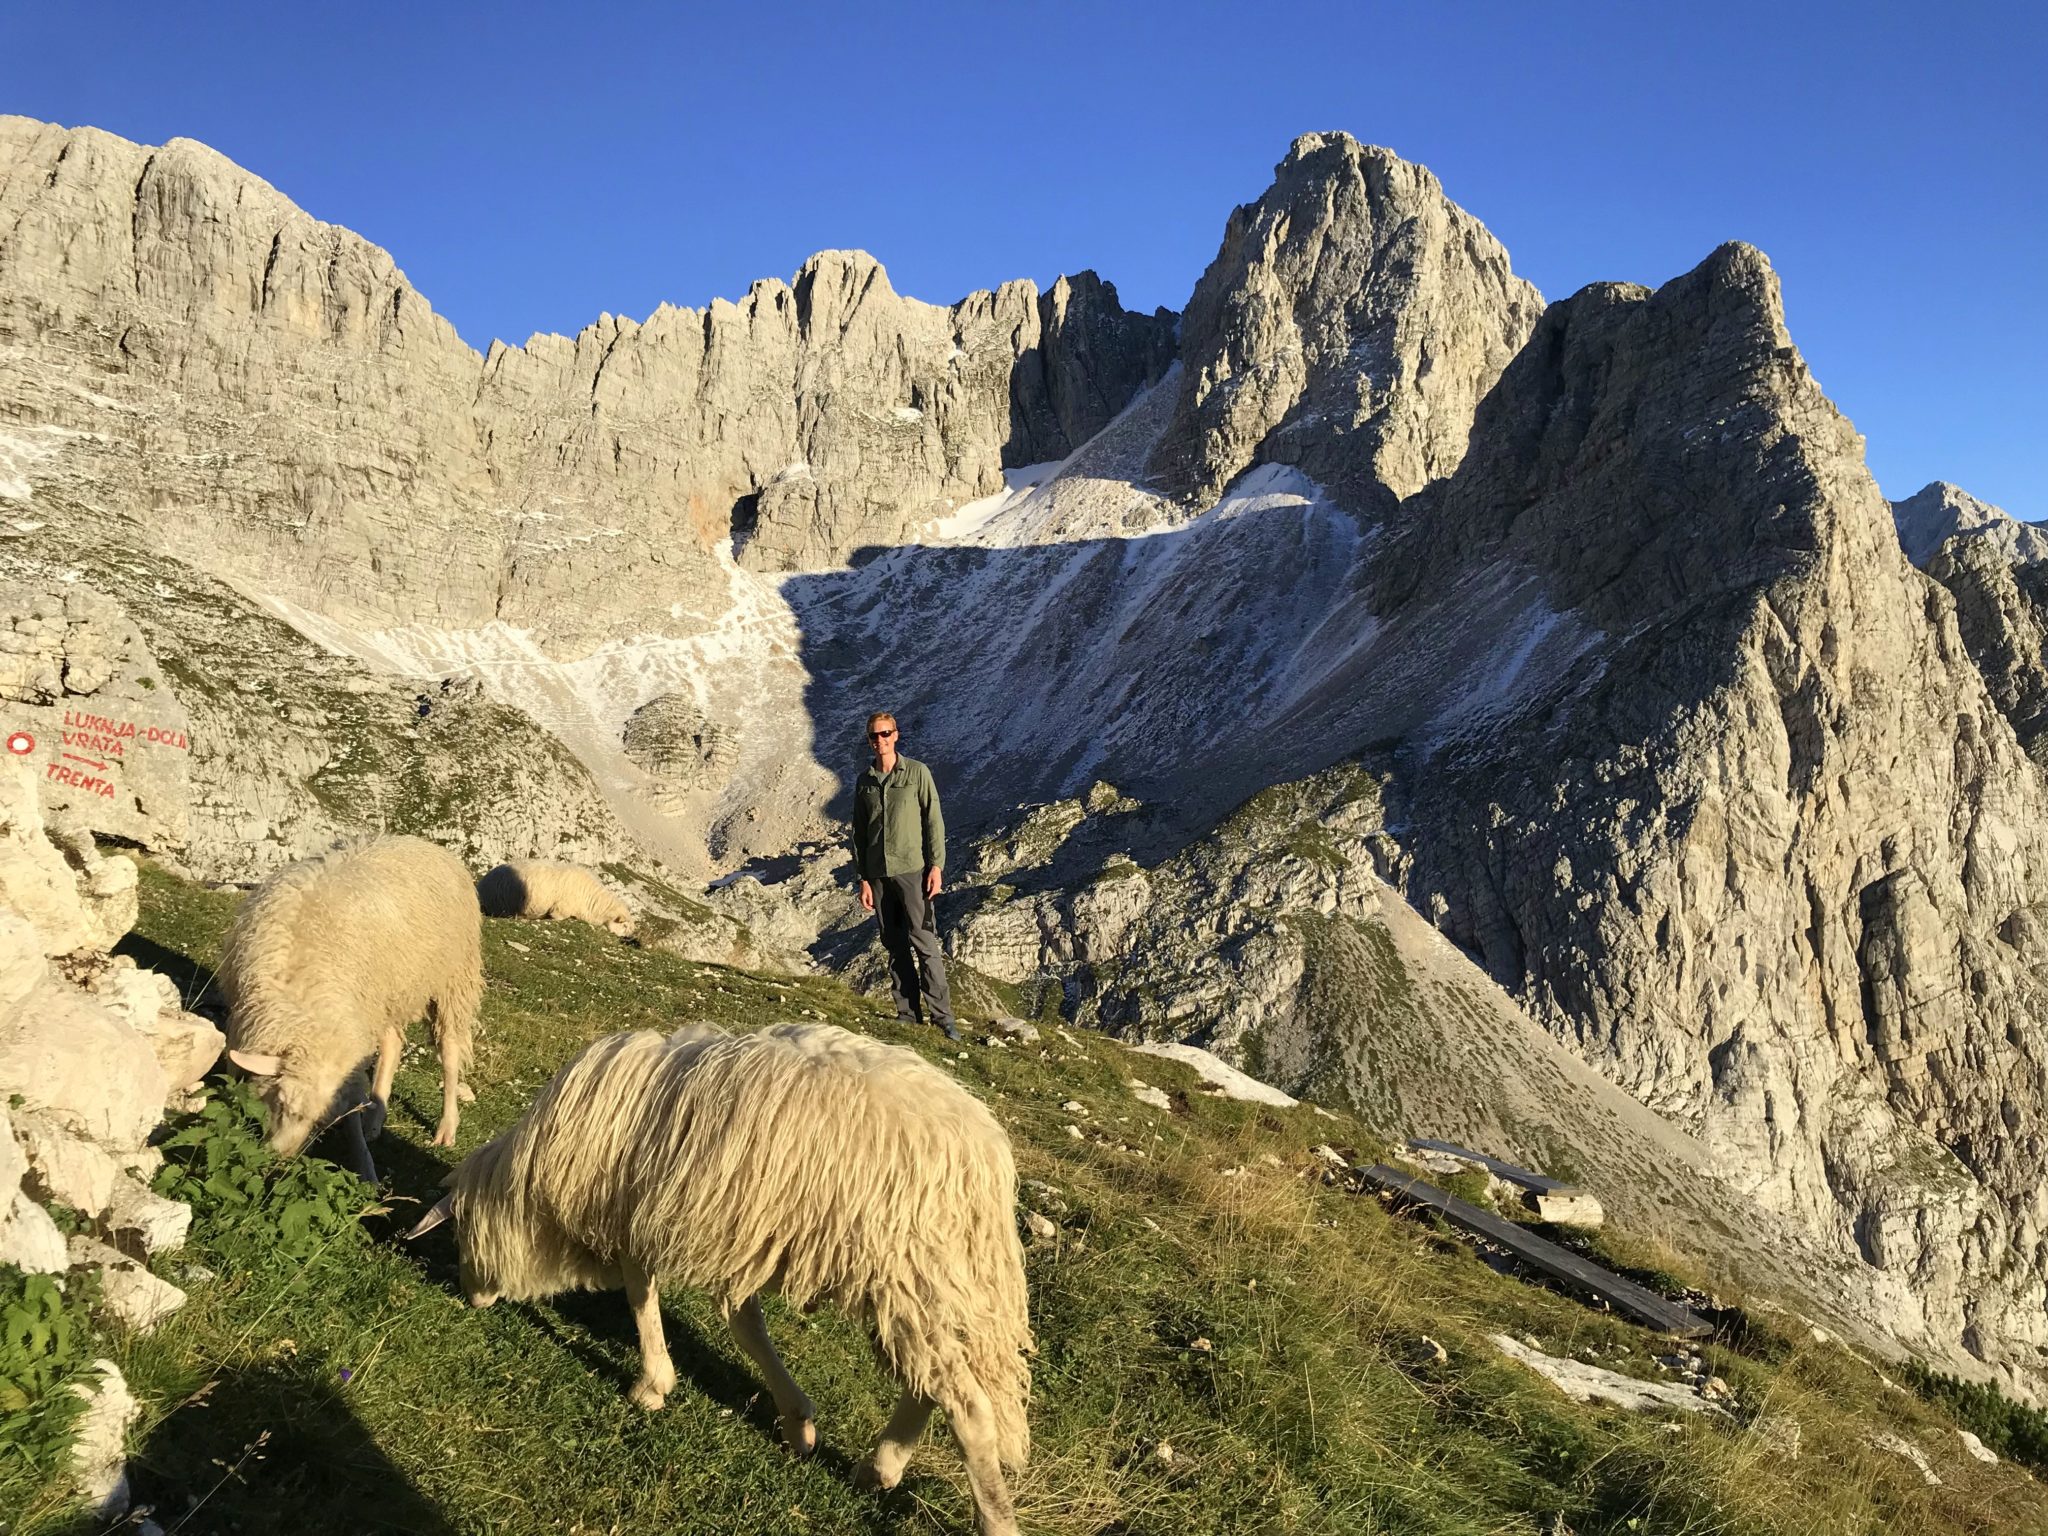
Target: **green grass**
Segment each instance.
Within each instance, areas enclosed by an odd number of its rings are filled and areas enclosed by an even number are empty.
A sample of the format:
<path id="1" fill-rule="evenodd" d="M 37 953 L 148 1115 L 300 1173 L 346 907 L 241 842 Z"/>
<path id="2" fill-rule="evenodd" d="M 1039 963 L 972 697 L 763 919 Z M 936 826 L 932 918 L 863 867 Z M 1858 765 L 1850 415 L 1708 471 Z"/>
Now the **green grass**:
<path id="1" fill-rule="evenodd" d="M 1049 1536 L 1540 1532 L 1556 1516 L 1581 1536 L 1875 1532 L 1982 1533 L 2048 1529 L 2048 1497 L 2021 1469 L 1969 1462 L 1944 1411 L 1886 1386 L 1862 1360 L 1762 1318 L 1703 1351 L 1742 1398 L 1741 1423 L 1663 1420 L 1574 1405 L 1487 1343 L 1490 1333 L 1532 1334 L 1552 1354 L 1594 1350 L 1613 1368 L 1648 1376 L 1665 1343 L 1611 1316 L 1494 1273 L 1460 1241 L 1317 1178 L 1313 1144 L 1371 1145 L 1370 1127 L 1205 1097 L 1180 1066 L 1049 1024 L 1039 1044 L 947 1054 L 829 980 L 764 978 L 625 945 L 579 923 L 490 922 L 485 930 L 488 997 L 459 1156 L 508 1123 L 569 1053 L 607 1031 L 713 1017 L 742 1028 L 810 1014 L 941 1057 L 1011 1130 L 1029 1203 L 1059 1225 L 1028 1249 L 1035 1334 L 1034 1461 L 1017 1486 L 1024 1530 Z M 298 1255 L 257 1250 L 206 1213 L 167 1274 L 192 1261 L 218 1271 L 158 1333 L 115 1350 L 148 1412 L 136 1440 L 138 1489 L 168 1527 L 202 1496 L 183 1532 L 965 1532 L 973 1518 L 957 1453 L 939 1424 L 895 1494 L 861 1495 L 850 1477 L 894 1399 L 856 1321 L 826 1310 L 802 1319 L 771 1303 L 770 1331 L 819 1410 L 822 1454 L 801 1464 L 778 1449 L 767 1397 L 701 1296 L 667 1296 L 670 1343 L 683 1378 L 663 1413 L 644 1415 L 624 1400 L 638 1359 L 624 1297 L 605 1293 L 472 1312 L 459 1303 L 445 1234 L 408 1246 L 393 1235 L 435 1191 L 452 1157 L 426 1145 L 438 1107 L 437 1069 L 418 1045 L 403 1068 L 379 1159 L 396 1192 L 385 1214 Z M 202 984 L 236 900 L 147 871 L 134 949 Z M 1945 1480 L 1939 1489 L 1866 1437 L 1881 1426 L 1924 1447 Z M 1789 1460 L 1746 1424 L 1783 1415 L 1799 1421 L 1802 1454 Z M 63 1510 L 43 1493 L 13 1519 L 19 1533 L 66 1529 Z M 1129 1096 L 1136 1075 L 1185 1101 L 1162 1113 Z M 1413 1365 L 1408 1348 L 1425 1333 L 1449 1351 L 1444 1365 Z M 831 1156 L 792 1128 L 792 1155 Z"/>
<path id="2" fill-rule="evenodd" d="M 1944 1407 L 1955 1415 L 1961 1426 L 1977 1434 L 1987 1447 L 1998 1454 L 2017 1459 L 2040 1472 L 2048 1472 L 2048 1413 L 2008 1399 L 1993 1384 L 1964 1382 L 1952 1376 L 1936 1372 L 1916 1362 L 1909 1362 L 1904 1373 L 1907 1381 L 1923 1397 Z"/>

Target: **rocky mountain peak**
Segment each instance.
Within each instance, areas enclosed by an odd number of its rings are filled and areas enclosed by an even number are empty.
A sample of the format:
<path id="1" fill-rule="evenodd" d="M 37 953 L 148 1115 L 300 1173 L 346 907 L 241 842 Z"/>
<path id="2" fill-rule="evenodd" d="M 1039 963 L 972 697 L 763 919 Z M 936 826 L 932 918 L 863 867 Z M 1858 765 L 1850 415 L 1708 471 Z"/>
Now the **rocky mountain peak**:
<path id="1" fill-rule="evenodd" d="M 813 254 L 798 270 L 790 286 L 795 293 L 803 339 L 814 344 L 841 339 L 863 306 L 871 303 L 879 307 L 900 302 L 880 261 L 863 250 L 826 250 Z"/>
<path id="2" fill-rule="evenodd" d="M 1344 134 L 1306 134 L 1295 140 L 1263 197 L 1232 212 L 1217 256 L 1198 283 L 1182 324 L 1183 380 L 1173 422 L 1152 457 L 1152 471 L 1169 493 L 1191 505 L 1208 505 L 1241 471 L 1260 463 L 1294 464 L 1353 505 L 1384 504 L 1387 493 L 1403 497 L 1455 469 L 1463 455 L 1474 409 L 1530 333 L 1543 305 L 1539 293 L 1512 273 L 1506 252 L 1477 220 L 1449 200 L 1431 172 Z"/>
<path id="3" fill-rule="evenodd" d="M 1439 585 L 1480 559 L 1506 559 L 1544 571 L 1551 602 L 1621 632 L 1664 610 L 1692 605 L 1810 567 L 1837 540 L 1849 541 L 1844 558 L 1861 565 L 1881 559 L 1890 540 L 1885 512 L 1861 471 L 1861 441 L 1814 381 L 1785 330 L 1779 283 L 1766 258 L 1752 246 L 1732 242 L 1654 292 L 1634 284 L 1596 283 L 1549 307 L 1476 416 L 1469 451 L 1457 474 L 1414 514 L 1407 561 L 1389 561 L 1382 580 Z"/>
<path id="4" fill-rule="evenodd" d="M 1890 504 L 1902 548 L 1913 563 L 1924 568 L 1946 540 L 1957 535 L 1986 539 L 2006 558 L 2028 564 L 2048 560 L 2048 531 L 2036 524 L 2026 522 L 1948 482 L 1935 480 L 1910 497 Z"/>

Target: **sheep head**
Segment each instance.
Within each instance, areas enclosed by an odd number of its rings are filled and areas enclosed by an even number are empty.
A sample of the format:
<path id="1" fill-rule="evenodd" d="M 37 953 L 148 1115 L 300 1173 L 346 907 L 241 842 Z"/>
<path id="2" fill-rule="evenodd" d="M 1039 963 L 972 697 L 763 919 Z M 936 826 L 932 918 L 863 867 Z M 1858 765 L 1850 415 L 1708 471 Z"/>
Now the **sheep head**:
<path id="1" fill-rule="evenodd" d="M 500 1297 L 498 1287 L 483 1280 L 471 1243 L 464 1240 L 468 1234 L 463 1225 L 456 1221 L 455 1194 L 451 1192 L 442 1197 L 405 1235 L 405 1241 L 414 1241 L 444 1224 L 454 1223 L 462 1288 L 471 1306 L 479 1308 L 490 1306 Z"/>
<path id="2" fill-rule="evenodd" d="M 348 1092 L 350 1071 L 327 1071 L 293 1054 L 277 1055 L 230 1048 L 227 1057 L 250 1076 L 251 1084 L 265 1108 L 269 1129 L 266 1143 L 281 1156 L 296 1156 L 318 1132 L 341 1115 L 357 1108 L 368 1095 Z"/>

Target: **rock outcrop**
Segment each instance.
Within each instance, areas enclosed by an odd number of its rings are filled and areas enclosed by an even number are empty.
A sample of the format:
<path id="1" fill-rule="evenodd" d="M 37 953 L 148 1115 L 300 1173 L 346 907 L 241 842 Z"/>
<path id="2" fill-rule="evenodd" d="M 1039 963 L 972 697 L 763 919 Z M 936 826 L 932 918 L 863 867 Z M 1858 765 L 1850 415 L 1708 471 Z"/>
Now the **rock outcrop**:
<path id="1" fill-rule="evenodd" d="M 42 803 L 94 832 L 162 850 L 181 850 L 187 842 L 190 801 L 190 721 L 165 671 L 119 605 L 89 585 L 54 582 L 38 590 L 0 578 L 0 733 L 28 735 L 40 773 Z"/>
<path id="2" fill-rule="evenodd" d="M 738 760 L 738 730 L 710 718 L 693 699 L 681 694 L 662 694 L 646 703 L 629 715 L 620 737 L 627 756 L 650 776 L 650 797 L 665 808 L 678 808 L 692 792 L 717 794 L 729 784 Z"/>
<path id="3" fill-rule="evenodd" d="M 124 857 L 99 855 L 88 838 L 44 826 L 31 765 L 11 757 L 0 762 L 0 1080 L 8 1099 L 0 1115 L 0 1261 L 47 1274 L 85 1266 L 101 1273 L 105 1305 L 128 1326 L 146 1329 L 183 1301 L 182 1292 L 150 1273 L 142 1260 L 182 1245 L 192 1216 L 187 1207 L 154 1194 L 148 1184 L 162 1157 L 148 1142 L 166 1109 L 211 1069 L 225 1044 L 218 1028 L 184 1009 L 175 983 L 106 950 L 126 933 L 135 916 L 135 865 Z M 61 1206 L 90 1229 L 64 1237 L 50 1211 Z"/>
<path id="4" fill-rule="evenodd" d="M 1172 495 L 1205 507 L 1242 471 L 1262 462 L 1295 465 L 1350 504 L 1380 509 L 1458 467 L 1476 405 L 1524 343 L 1543 305 L 1534 287 L 1512 274 L 1506 252 L 1482 224 L 1449 200 L 1430 171 L 1341 134 L 1305 134 L 1294 142 L 1268 193 L 1229 218 L 1220 251 L 1197 285 L 1182 322 L 1180 394 L 1172 427 L 1153 454 L 1153 468 Z"/>

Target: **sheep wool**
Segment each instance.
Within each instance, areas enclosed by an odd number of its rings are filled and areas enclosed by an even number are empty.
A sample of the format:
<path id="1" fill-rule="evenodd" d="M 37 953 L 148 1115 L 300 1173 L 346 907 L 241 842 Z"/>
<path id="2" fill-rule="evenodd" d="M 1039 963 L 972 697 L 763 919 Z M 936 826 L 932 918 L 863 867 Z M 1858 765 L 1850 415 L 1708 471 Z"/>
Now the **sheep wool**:
<path id="1" fill-rule="evenodd" d="M 470 1059 L 475 1021 L 482 998 L 481 921 L 468 871 L 454 854 L 418 837 L 385 836 L 368 839 L 290 866 L 268 878 L 239 908 L 226 943 L 217 979 L 231 1007 L 227 1030 L 232 1058 L 253 1074 L 271 1112 L 271 1146 L 290 1156 L 326 1123 L 363 1101 L 362 1069 L 372 1054 L 380 1057 L 367 1122 L 380 1128 L 407 1025 L 425 1014 L 441 1052 L 444 1109 L 435 1144 L 453 1145 L 461 1070 Z M 375 1179 L 362 1138 L 366 1117 L 352 1115 L 349 1128 L 359 1173 Z"/>
<path id="2" fill-rule="evenodd" d="M 580 920 L 622 936 L 633 932 L 633 916 L 622 900 L 586 869 L 572 864 L 535 860 L 519 860 L 498 864 L 477 882 L 477 898 L 485 916 L 569 919 Z"/>
<path id="3" fill-rule="evenodd" d="M 945 1409 L 964 1447 L 985 1530 L 1014 1530 L 1014 1514 L 995 1462 L 1019 1469 L 1028 1457 L 1029 1328 L 1024 1263 L 1016 1222 L 1016 1172 L 1009 1139 L 980 1100 L 913 1052 L 827 1025 L 783 1025 L 745 1036 L 694 1024 L 665 1039 L 649 1031 L 613 1035 L 589 1045 L 548 1083 L 520 1122 L 462 1164 L 449 1181 L 465 1289 L 480 1306 L 501 1295 L 525 1300 L 576 1287 L 609 1288 L 646 1277 L 635 1312 L 660 1280 L 708 1289 L 732 1316 L 770 1288 L 801 1309 L 824 1299 L 871 1317 L 880 1351 L 906 1390 L 869 1475 L 892 1485 L 933 1403 Z M 736 1320 L 734 1333 L 771 1380 L 793 1446 L 808 1432 L 809 1403 L 787 1378 L 762 1332 L 752 1342 Z M 655 1349 L 661 1351 L 658 1308 L 650 1302 Z"/>

